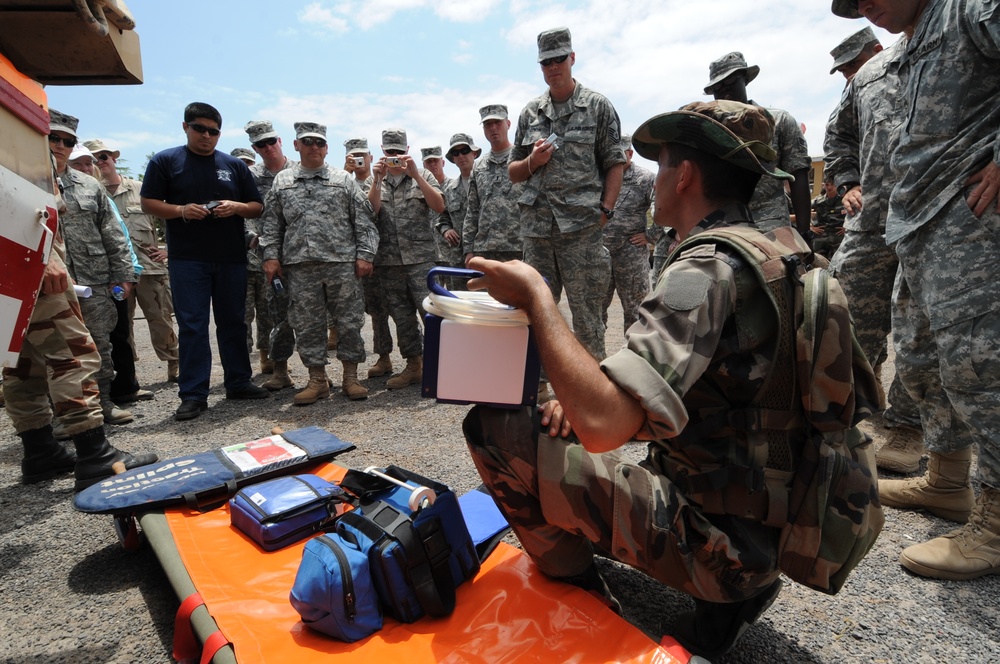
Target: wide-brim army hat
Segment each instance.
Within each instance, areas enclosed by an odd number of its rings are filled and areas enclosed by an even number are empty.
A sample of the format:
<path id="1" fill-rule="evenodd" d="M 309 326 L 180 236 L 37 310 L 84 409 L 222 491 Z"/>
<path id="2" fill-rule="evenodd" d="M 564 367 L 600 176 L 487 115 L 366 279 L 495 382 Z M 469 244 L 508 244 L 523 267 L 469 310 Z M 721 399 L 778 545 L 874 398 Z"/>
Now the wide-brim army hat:
<path id="1" fill-rule="evenodd" d="M 839 68 L 850 63 L 860 55 L 867 45 L 878 40 L 871 28 L 867 26 L 864 28 L 854 33 L 846 38 L 831 51 L 831 55 L 834 59 L 833 65 L 830 71 L 831 75 L 836 73 Z"/>
<path id="2" fill-rule="evenodd" d="M 741 71 L 745 72 L 747 84 L 751 82 L 758 76 L 760 69 L 757 65 L 749 65 L 741 52 L 733 51 L 710 63 L 710 80 L 703 90 L 706 95 L 710 95 L 715 86 L 734 73 Z"/>
<path id="3" fill-rule="evenodd" d="M 670 143 L 685 145 L 747 170 L 783 180 L 794 180 L 794 176 L 770 164 L 778 157 L 770 144 L 774 125 L 772 117 L 763 107 L 721 100 L 688 104 L 677 111 L 660 114 L 644 122 L 632 135 L 633 148 L 643 157 L 658 162 L 661 146 Z M 743 135 L 738 135 L 730 127 L 737 129 Z"/>
<path id="4" fill-rule="evenodd" d="M 832 5 L 832 12 L 836 15 L 844 18 L 853 19 L 861 18 L 862 16 L 858 11 L 858 4 L 857 0 L 833 0 Z"/>
<path id="5" fill-rule="evenodd" d="M 120 151 L 112 148 L 100 139 L 94 139 L 92 140 L 84 141 L 84 145 L 95 155 L 104 152 L 110 153 L 116 161 L 120 156 Z"/>
<path id="6" fill-rule="evenodd" d="M 451 151 L 457 146 L 466 145 L 474 152 L 476 159 L 481 155 L 482 149 L 476 146 L 471 135 L 463 133 L 457 133 L 451 137 L 448 150 L 445 154 L 445 156 L 450 162 L 454 163 L 455 159 L 451 154 Z"/>

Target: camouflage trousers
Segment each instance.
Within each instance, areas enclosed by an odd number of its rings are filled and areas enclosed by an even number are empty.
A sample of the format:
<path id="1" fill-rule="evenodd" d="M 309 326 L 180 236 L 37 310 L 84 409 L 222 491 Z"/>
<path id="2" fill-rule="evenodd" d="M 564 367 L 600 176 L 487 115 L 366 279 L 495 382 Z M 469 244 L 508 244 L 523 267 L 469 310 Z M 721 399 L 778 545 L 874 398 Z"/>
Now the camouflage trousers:
<path id="1" fill-rule="evenodd" d="M 248 270 L 245 310 L 247 331 L 247 345 L 248 353 L 252 353 L 254 347 L 253 336 L 253 324 L 256 320 L 256 331 L 257 341 L 256 346 L 258 350 L 270 350 L 270 337 L 273 324 L 268 294 L 271 287 L 267 282 L 266 276 L 259 267 L 255 270 Z"/>
<path id="2" fill-rule="evenodd" d="M 173 309 L 169 278 L 168 274 L 155 274 L 153 275 L 141 275 L 133 291 L 133 296 L 128 299 L 130 330 L 129 340 L 134 350 L 136 346 L 134 336 L 134 315 L 137 304 L 142 311 L 148 325 L 151 342 L 157 357 L 162 361 L 178 360 L 178 339 L 172 319 Z"/>
<path id="3" fill-rule="evenodd" d="M 282 295 L 277 295 L 270 284 L 265 289 L 270 319 L 272 324 L 269 337 L 269 345 L 270 359 L 277 361 L 287 361 L 292 355 L 296 346 L 296 338 L 295 333 L 289 321 L 289 315 L 290 297 L 286 285 L 286 292 Z"/>
<path id="4" fill-rule="evenodd" d="M 376 355 L 390 355 L 393 345 L 389 321 L 389 311 L 384 291 L 377 270 L 370 275 L 362 279 L 362 286 L 364 297 L 364 311 L 370 316 L 373 330 L 373 350 Z"/>
<path id="5" fill-rule="evenodd" d="M 102 405 L 110 403 L 110 386 L 115 374 L 112 356 L 112 349 L 110 336 L 117 323 L 117 311 L 106 284 L 92 286 L 92 297 L 79 299 L 82 316 L 101 357 L 101 365 L 95 377 L 98 383 Z"/>
<path id="6" fill-rule="evenodd" d="M 640 570 L 663 583 L 698 598 L 714 602 L 733 602 L 750 598 L 777 578 L 777 530 L 752 521 L 725 516 L 708 517 L 648 460 L 635 465 L 615 453 L 591 454 L 576 441 L 539 434 L 538 417 L 533 408 L 516 411 L 477 406 L 466 417 L 462 428 L 476 467 L 525 549 L 544 574 L 553 577 L 575 576 L 591 565 L 595 551 Z"/>
<path id="7" fill-rule="evenodd" d="M 503 262 L 514 260 L 523 260 L 523 252 L 519 251 L 489 250 L 481 251 L 474 252 L 476 256 L 480 256 L 487 259 Z"/>
<path id="8" fill-rule="evenodd" d="M 646 245 L 634 245 L 625 238 L 617 238 L 613 240 L 605 240 L 605 246 L 609 251 L 611 263 L 611 273 L 609 285 L 603 301 L 602 322 L 607 326 L 607 313 L 616 290 L 623 309 L 624 331 L 628 329 L 636 321 L 638 308 L 650 290 L 650 275 L 649 250 Z"/>
<path id="9" fill-rule="evenodd" d="M 395 325 L 400 353 L 405 359 L 421 356 L 423 352 L 423 344 L 420 319 L 424 313 L 422 304 L 428 293 L 426 281 L 428 271 L 434 266 L 431 262 L 401 266 L 377 266 L 375 269 L 381 281 L 391 317 Z"/>
<path id="10" fill-rule="evenodd" d="M 40 296 L 36 303 L 16 366 L 3 369 L 6 410 L 18 433 L 48 426 L 55 415 L 71 436 L 103 425 L 103 418 L 95 376 L 101 365 L 101 358 L 84 322 L 76 296 L 71 285 L 66 292 Z"/>
<path id="11" fill-rule="evenodd" d="M 604 246 L 602 229 L 597 224 L 572 233 L 561 233 L 553 220 L 552 236 L 547 238 L 525 237 L 524 242 L 524 261 L 539 271 L 546 280 L 557 303 L 565 286 L 575 336 L 594 358 L 601 362 L 605 356 L 605 325 L 603 321 L 602 303 L 610 281 L 611 263 L 608 251 Z"/>
<path id="12" fill-rule="evenodd" d="M 839 234 L 840 227 L 824 227 L 824 233 L 815 235 L 813 242 L 813 248 L 815 252 L 830 260 L 842 243 L 845 236 Z"/>
<path id="13" fill-rule="evenodd" d="M 982 481 L 992 486 L 1000 486 L 1000 286 L 995 273 L 996 256 L 1000 256 L 1000 214 L 991 206 L 978 220 L 967 207 L 964 191 L 926 224 L 897 243 L 896 249 L 901 268 L 895 284 L 892 320 L 897 369 L 906 389 L 918 402 L 927 448 L 938 453 L 952 451 L 979 443 L 979 474 Z"/>
<path id="14" fill-rule="evenodd" d="M 355 275 L 353 262 L 347 263 L 301 263 L 285 265 L 283 269 L 290 299 L 288 319 L 295 333 L 300 358 L 306 367 L 326 366 L 328 362 L 327 343 L 328 320 L 333 322 L 338 330 L 337 357 L 340 361 L 362 363 L 366 358 L 361 332 L 364 322 L 364 312 L 360 282 Z"/>
<path id="15" fill-rule="evenodd" d="M 893 248 L 886 245 L 883 232 L 863 232 L 846 230 L 842 242 L 831 260 L 830 271 L 839 281 L 848 299 L 858 341 L 873 367 L 881 365 L 887 357 L 886 340 L 892 328 L 891 318 L 893 285 L 898 269 L 898 259 Z M 893 379 L 887 396 L 889 405 L 883 416 L 888 422 L 916 427 L 920 427 L 920 418 L 916 403 L 904 388 L 897 372 Z"/>

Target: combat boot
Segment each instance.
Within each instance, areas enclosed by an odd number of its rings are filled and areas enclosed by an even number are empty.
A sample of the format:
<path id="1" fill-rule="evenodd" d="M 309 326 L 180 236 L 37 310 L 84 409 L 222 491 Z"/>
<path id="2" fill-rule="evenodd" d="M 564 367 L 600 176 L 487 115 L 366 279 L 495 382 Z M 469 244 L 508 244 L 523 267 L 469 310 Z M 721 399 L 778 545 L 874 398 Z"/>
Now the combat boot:
<path id="1" fill-rule="evenodd" d="M 113 402 L 102 402 L 102 410 L 105 424 L 120 425 L 129 423 L 133 421 L 134 417 L 131 411 L 117 407 Z"/>
<path id="2" fill-rule="evenodd" d="M 324 366 L 309 367 L 309 380 L 307 386 L 295 395 L 293 400 L 296 405 L 304 405 L 313 404 L 321 398 L 328 398 L 330 395 L 329 383 Z"/>
<path id="3" fill-rule="evenodd" d="M 126 470 L 154 463 L 158 460 L 158 455 L 149 453 L 133 455 L 115 448 L 106 439 L 103 428 L 99 426 L 73 436 L 77 454 L 75 466 L 75 491 L 80 491 L 116 473 L 115 465 L 121 463 Z"/>
<path id="4" fill-rule="evenodd" d="M 393 370 L 390 354 L 379 355 L 379 358 L 375 365 L 369 368 L 368 373 L 368 378 L 380 377 L 387 374 L 391 374 Z"/>
<path id="5" fill-rule="evenodd" d="M 260 363 L 260 373 L 265 374 L 271 374 L 274 370 L 275 362 L 271 360 L 267 349 L 262 349 L 259 351 Z"/>
<path id="6" fill-rule="evenodd" d="M 924 446 L 922 430 L 904 425 L 898 425 L 891 429 L 886 442 L 876 453 L 876 464 L 879 469 L 900 473 L 912 473 L 918 470 L 920 462 L 926 451 Z"/>
<path id="7" fill-rule="evenodd" d="M 780 578 L 773 582 L 757 595 L 746 600 L 728 603 L 716 603 L 694 598 L 695 610 L 678 616 L 674 622 L 673 635 L 680 644 L 692 654 L 713 661 L 730 651 L 747 629 L 773 604 L 783 585 Z"/>
<path id="8" fill-rule="evenodd" d="M 336 327 L 330 327 L 329 330 L 328 336 L 327 351 L 336 350 L 338 342 L 338 332 Z"/>
<path id="9" fill-rule="evenodd" d="M 177 383 L 179 376 L 179 360 L 168 360 L 167 365 L 167 382 Z"/>
<path id="10" fill-rule="evenodd" d="M 1000 490 L 984 484 L 980 495 L 966 525 L 941 537 L 909 547 L 903 551 L 900 557 L 901 564 L 910 571 L 926 577 L 949 580 L 967 580 L 990 574 L 1000 574 Z"/>
<path id="11" fill-rule="evenodd" d="M 398 375 L 392 377 L 387 381 L 386 386 L 389 389 L 399 389 L 414 384 L 419 384 L 422 379 L 422 356 L 419 355 L 411 358 L 407 358 L 407 363 L 403 371 Z"/>
<path id="12" fill-rule="evenodd" d="M 76 462 L 76 454 L 56 441 L 51 424 L 41 428 L 25 431 L 19 434 L 24 447 L 24 456 L 21 463 L 23 484 L 30 484 L 39 482 L 73 470 Z"/>
<path id="13" fill-rule="evenodd" d="M 343 368 L 342 389 L 344 394 L 351 400 L 357 400 L 366 399 L 369 393 L 368 389 L 359 383 L 357 375 L 357 363 L 342 361 Z"/>
<path id="14" fill-rule="evenodd" d="M 292 387 L 293 385 L 288 372 L 287 364 L 287 360 L 283 361 L 278 360 L 273 362 L 273 371 L 271 377 L 262 383 L 261 387 L 271 391 L 277 391 L 287 387 Z"/>
<path id="15" fill-rule="evenodd" d="M 922 477 L 899 480 L 879 480 L 878 485 L 880 500 L 883 506 L 908 509 L 924 509 L 942 518 L 961 523 L 967 522 L 976 499 L 970 483 L 970 473 L 972 450 L 970 446 L 950 453 L 931 452 L 926 475 Z"/>

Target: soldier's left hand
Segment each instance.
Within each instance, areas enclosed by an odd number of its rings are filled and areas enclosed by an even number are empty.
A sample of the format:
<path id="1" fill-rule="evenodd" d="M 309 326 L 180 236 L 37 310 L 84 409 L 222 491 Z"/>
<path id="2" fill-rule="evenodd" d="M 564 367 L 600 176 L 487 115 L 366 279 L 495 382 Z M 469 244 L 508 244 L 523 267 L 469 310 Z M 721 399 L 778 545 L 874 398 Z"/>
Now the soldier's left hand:
<path id="1" fill-rule="evenodd" d="M 415 160 L 409 154 L 404 154 L 399 157 L 405 169 L 405 173 L 412 178 L 416 178 L 419 174 L 419 169 Z"/>
<path id="2" fill-rule="evenodd" d="M 220 201 L 220 205 L 213 209 L 213 213 L 216 218 L 226 218 L 238 214 L 238 209 L 243 204 L 233 201 L 224 200 Z"/>
<path id="3" fill-rule="evenodd" d="M 998 202 L 995 209 L 1000 213 L 1000 164 L 991 161 L 980 171 L 970 177 L 967 183 L 978 185 L 970 192 L 967 202 L 974 215 L 980 218 L 994 201 Z"/>
<path id="4" fill-rule="evenodd" d="M 639 232 L 630 236 L 629 240 L 632 245 L 637 246 L 644 246 L 648 244 L 648 241 L 645 232 Z"/>
<path id="5" fill-rule="evenodd" d="M 451 247 L 456 247 L 460 245 L 461 239 L 457 232 L 453 229 L 448 229 L 443 235 L 444 238 L 448 243 Z"/>
<path id="6" fill-rule="evenodd" d="M 112 288 L 115 286 L 119 286 L 123 289 L 124 293 L 123 299 L 128 299 L 132 293 L 133 287 L 133 283 L 129 282 L 122 282 L 118 283 L 111 283 L 110 286 Z"/>
<path id="7" fill-rule="evenodd" d="M 542 413 L 540 422 L 543 427 L 548 427 L 548 435 L 551 437 L 560 437 L 565 438 L 570 435 L 572 428 L 558 400 L 553 399 L 541 405 Z"/>
<path id="8" fill-rule="evenodd" d="M 363 278 L 372 274 L 373 268 L 373 264 L 363 259 L 356 259 L 355 264 L 355 274 L 358 279 Z"/>

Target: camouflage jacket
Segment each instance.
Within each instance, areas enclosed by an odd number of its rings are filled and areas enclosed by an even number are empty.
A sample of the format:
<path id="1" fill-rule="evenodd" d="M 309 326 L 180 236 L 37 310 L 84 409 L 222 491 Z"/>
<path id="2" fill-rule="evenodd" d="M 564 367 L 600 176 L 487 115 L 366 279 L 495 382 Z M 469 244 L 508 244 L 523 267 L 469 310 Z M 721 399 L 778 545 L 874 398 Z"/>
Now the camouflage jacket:
<path id="1" fill-rule="evenodd" d="M 1000 0 L 938 0 L 928 3 L 901 58 L 900 73 L 904 98 L 910 102 L 901 127 L 898 148 L 892 153 L 891 166 L 897 182 L 892 192 L 886 230 L 886 242 L 892 244 L 913 232 L 932 219 L 955 198 L 966 196 L 968 178 L 990 163 L 1000 164 L 1000 6 Z"/>
<path id="2" fill-rule="evenodd" d="M 463 253 L 490 251 L 523 251 L 518 202 L 525 185 L 512 183 L 507 171 L 511 149 L 501 154 L 490 153 L 476 162 L 470 180 L 468 204 L 462 235 Z"/>
<path id="3" fill-rule="evenodd" d="M 279 172 L 265 198 L 265 212 L 263 218 L 263 233 L 260 240 L 264 260 L 278 259 L 283 264 L 314 262 L 326 263 L 353 262 L 358 258 L 373 263 L 378 246 L 378 232 L 374 223 L 371 205 L 355 178 L 344 171 L 326 166 L 316 174 L 304 173 L 300 165 L 296 164 Z"/>
<path id="4" fill-rule="evenodd" d="M 378 252 L 375 261 L 375 265 L 411 265 L 436 261 L 436 250 L 431 228 L 431 211 L 417 182 L 408 176 L 404 176 L 395 186 L 390 176 L 383 178 L 381 188 L 381 207 L 375 221 L 379 234 Z M 431 187 L 440 191 L 440 187 L 432 174 L 425 169 L 420 172 Z M 368 192 L 373 185 L 373 176 L 369 176 L 364 185 L 363 190 Z"/>
<path id="5" fill-rule="evenodd" d="M 155 249 L 160 245 L 156 227 L 164 227 L 164 221 L 142 212 L 140 196 L 141 182 L 130 178 L 123 178 L 117 189 L 111 196 L 127 228 L 135 254 L 141 266 L 143 275 L 163 275 L 168 273 L 167 262 L 154 262 L 147 253 L 148 249 Z"/>
<path id="6" fill-rule="evenodd" d="M 599 223 L 601 216 L 599 207 L 603 190 L 603 174 L 612 166 L 626 162 L 621 142 L 619 115 L 607 98 L 577 83 L 574 93 L 565 104 L 554 104 L 548 91 L 530 102 L 521 112 L 515 135 L 511 161 L 524 160 L 531 152 L 535 142 L 557 133 L 556 149 L 548 163 L 533 170 L 533 175 L 526 181 L 520 200 L 523 237 L 551 237 L 552 227 L 546 216 L 535 213 L 533 207 L 546 207 L 551 209 L 560 232 L 567 233 L 577 231 Z M 556 107 L 566 109 L 560 114 Z"/>
<path id="7" fill-rule="evenodd" d="M 811 203 L 811 207 L 816 213 L 816 218 L 812 225 L 826 229 L 828 235 L 832 235 L 834 231 L 844 225 L 843 203 L 840 196 L 836 196 L 829 198 L 822 194 L 813 199 Z"/>
<path id="8" fill-rule="evenodd" d="M 445 211 L 441 213 L 430 212 L 433 233 L 438 250 L 439 259 L 452 253 L 461 251 L 461 245 L 454 248 L 443 238 L 444 233 L 452 229 L 462 236 L 464 220 L 466 215 L 467 201 L 467 189 L 463 188 L 461 177 L 457 178 L 447 178 L 440 185 L 445 201 Z"/>
<path id="9" fill-rule="evenodd" d="M 277 173 L 272 174 L 261 162 L 253 165 L 249 169 L 258 187 L 259 192 L 265 199 L 272 186 Z M 259 244 L 256 248 L 247 248 L 247 271 L 257 272 L 262 269 L 263 255 L 262 249 Z M 263 213 L 258 219 L 245 219 L 245 234 L 253 233 L 259 237 L 263 232 L 263 223 L 265 215 Z M 285 163 L 278 173 L 296 166 L 298 162 L 286 158 Z"/>
<path id="10" fill-rule="evenodd" d="M 767 108 L 774 120 L 775 125 L 772 146 L 777 154 L 777 160 L 771 164 L 789 173 L 809 168 L 811 164 L 807 144 L 799 124 L 791 114 L 781 109 Z M 768 230 L 775 227 L 790 224 L 790 211 L 784 187 L 784 181 L 769 177 L 762 177 L 751 200 L 750 207 L 755 222 L 761 230 Z M 751 104 L 757 103 L 751 100 Z"/>
<path id="11" fill-rule="evenodd" d="M 638 310 L 638 321 L 626 332 L 626 347 L 600 364 L 609 378 L 642 403 L 647 419 L 636 437 L 652 441 L 651 454 L 667 453 L 676 463 L 694 470 L 718 466 L 748 464 L 747 450 L 727 437 L 708 437 L 694 445 L 676 446 L 670 441 L 688 430 L 695 431 L 714 415 L 753 402 L 773 364 L 777 327 L 769 297 L 753 270 L 742 260 L 714 245 L 697 246 L 675 257 L 664 269 L 654 288 Z M 745 223 L 750 213 L 745 206 L 735 205 L 712 213 L 692 231 L 693 235 L 705 229 Z"/>
<path id="12" fill-rule="evenodd" d="M 898 131 L 904 118 L 903 101 L 898 74 L 899 60 L 906 48 L 906 37 L 902 38 L 864 64 L 845 88 L 840 102 L 828 120 L 824 142 L 825 177 L 831 176 L 837 186 L 852 183 L 861 183 L 863 206 L 862 211 L 845 219 L 844 226 L 847 230 L 865 232 L 884 232 L 889 205 L 889 195 L 895 182 L 889 168 L 889 158 L 898 141 Z"/>
<path id="13" fill-rule="evenodd" d="M 647 217 L 652 201 L 655 177 L 653 173 L 633 162 L 624 172 L 621 190 L 615 208 L 615 214 L 604 228 L 605 246 L 627 243 L 630 236 L 645 232 L 647 228 Z"/>
<path id="14" fill-rule="evenodd" d="M 112 203 L 101 184 L 92 177 L 68 168 L 60 176 L 64 188 L 62 196 L 68 210 L 59 216 L 59 224 L 66 247 L 66 266 L 71 277 L 77 284 L 90 286 L 112 283 L 132 282 L 136 280 L 126 235 L 111 209 Z"/>

